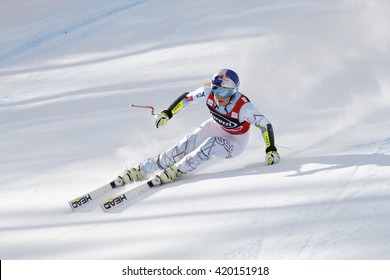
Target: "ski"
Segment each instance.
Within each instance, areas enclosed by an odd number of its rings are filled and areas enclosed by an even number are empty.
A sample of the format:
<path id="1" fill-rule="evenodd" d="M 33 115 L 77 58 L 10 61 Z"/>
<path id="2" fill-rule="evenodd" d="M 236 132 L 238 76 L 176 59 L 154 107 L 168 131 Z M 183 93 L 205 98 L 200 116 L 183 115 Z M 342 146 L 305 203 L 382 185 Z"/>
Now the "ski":
<path id="1" fill-rule="evenodd" d="M 158 175 L 151 180 L 144 183 L 134 188 L 99 202 L 100 206 L 104 212 L 108 213 L 117 211 L 124 208 L 132 203 L 134 198 L 140 195 L 149 191 L 153 187 L 161 184 L 161 181 Z"/>
<path id="2" fill-rule="evenodd" d="M 105 185 L 94 190 L 81 196 L 74 199 L 68 202 L 71 208 L 74 212 L 76 212 L 82 209 L 85 209 L 87 205 L 88 206 L 94 204 L 94 202 L 97 202 L 99 198 L 113 190 L 112 183 Z"/>

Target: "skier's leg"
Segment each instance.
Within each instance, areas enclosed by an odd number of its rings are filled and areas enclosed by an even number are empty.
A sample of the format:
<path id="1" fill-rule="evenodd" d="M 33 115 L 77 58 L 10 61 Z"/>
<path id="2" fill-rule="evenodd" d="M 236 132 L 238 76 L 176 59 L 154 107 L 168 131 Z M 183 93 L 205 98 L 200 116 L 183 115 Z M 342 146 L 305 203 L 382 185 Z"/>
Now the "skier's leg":
<path id="1" fill-rule="evenodd" d="M 166 151 L 153 158 L 149 158 L 140 164 L 140 170 L 146 173 L 153 173 L 159 170 L 163 170 L 170 167 L 180 160 L 188 154 L 193 151 L 212 134 L 213 126 L 213 120 L 209 119 L 196 128 L 192 133 L 187 135 L 173 147 Z"/>
<path id="2" fill-rule="evenodd" d="M 214 126 L 213 123 L 215 122 L 210 118 L 198 127 L 190 134 L 186 136 L 176 145 L 170 149 L 165 152 L 161 153 L 158 157 L 157 164 L 160 169 L 165 169 L 170 167 L 178 162 L 188 154 L 195 150 L 199 145 L 212 135 Z"/>
<path id="3" fill-rule="evenodd" d="M 194 170 L 201 164 L 206 161 L 210 159 L 211 156 L 228 159 L 237 156 L 241 150 L 239 142 L 233 139 L 228 140 L 225 138 L 214 136 L 205 140 L 197 149 L 185 156 L 182 160 L 175 164 L 182 173 L 186 173 L 190 172 Z"/>
<path id="4" fill-rule="evenodd" d="M 167 183 L 171 182 L 175 180 L 184 173 L 188 173 L 194 170 L 201 164 L 210 159 L 210 157 L 214 155 L 218 157 L 225 158 L 231 158 L 237 143 L 233 144 L 236 141 L 229 141 L 221 137 L 212 136 L 207 139 L 196 149 L 187 155 L 178 162 L 163 171 L 159 176 L 162 183 Z"/>
<path id="5" fill-rule="evenodd" d="M 128 170 L 121 175 L 118 179 L 123 180 L 124 184 L 146 179 L 147 174 L 153 173 L 159 170 L 164 170 L 160 175 L 162 183 L 171 182 L 184 173 L 190 172 L 194 170 L 202 163 L 208 160 L 213 155 L 220 158 L 234 158 L 240 154 L 247 144 L 249 136 L 249 133 L 241 135 L 232 135 L 221 129 L 219 125 L 215 123 L 211 118 L 202 124 L 192 133 L 183 138 L 179 143 L 170 149 L 153 158 L 150 158 L 141 163 L 138 167 Z"/>
<path id="6" fill-rule="evenodd" d="M 164 170 L 160 175 L 162 183 L 166 183 L 171 182 L 184 173 L 190 172 L 196 169 L 201 164 L 208 160 L 213 156 L 226 159 L 233 158 L 242 153 L 248 142 L 249 134 L 244 135 L 234 136 L 223 132 L 218 134 L 222 136 L 213 136 L 208 138 L 198 147 L 196 149 L 185 156 L 179 161 L 172 166 Z"/>
<path id="7" fill-rule="evenodd" d="M 164 170 L 170 167 L 196 148 L 210 135 L 210 132 L 213 128 L 213 121 L 211 118 L 203 123 L 190 134 L 187 135 L 172 148 L 158 155 L 158 156 L 149 158 L 139 164 L 137 167 L 126 170 L 114 181 L 116 186 L 122 186 L 131 183 L 135 181 L 145 180 L 148 176 L 148 174 L 152 174 L 157 171 Z"/>

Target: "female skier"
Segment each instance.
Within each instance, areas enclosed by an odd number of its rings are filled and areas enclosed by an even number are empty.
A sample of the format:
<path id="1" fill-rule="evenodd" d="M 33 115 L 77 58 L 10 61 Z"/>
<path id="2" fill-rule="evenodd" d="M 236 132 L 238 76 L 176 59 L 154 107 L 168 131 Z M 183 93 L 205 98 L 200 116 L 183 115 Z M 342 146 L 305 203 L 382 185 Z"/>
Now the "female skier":
<path id="1" fill-rule="evenodd" d="M 183 174 L 188 173 L 196 169 L 199 165 L 208 160 L 213 156 L 224 159 L 234 158 L 242 153 L 248 142 L 250 125 L 253 125 L 260 129 L 265 143 L 266 162 L 270 165 L 278 162 L 280 157 L 275 146 L 273 129 L 271 123 L 253 105 L 246 96 L 239 92 L 238 88 L 240 83 L 238 75 L 230 69 L 221 69 L 212 77 L 211 84 L 183 94 L 176 99 L 169 108 L 154 116 L 157 129 L 165 124 L 182 109 L 193 102 L 204 100 L 212 116 L 190 134 L 186 136 L 172 148 L 154 157 L 149 158 L 134 168 L 127 170 L 114 181 L 110 183 L 113 188 L 137 181 L 144 180 L 151 174 L 160 171 L 161 173 L 153 178 L 153 185 L 157 185 L 172 182 Z"/>

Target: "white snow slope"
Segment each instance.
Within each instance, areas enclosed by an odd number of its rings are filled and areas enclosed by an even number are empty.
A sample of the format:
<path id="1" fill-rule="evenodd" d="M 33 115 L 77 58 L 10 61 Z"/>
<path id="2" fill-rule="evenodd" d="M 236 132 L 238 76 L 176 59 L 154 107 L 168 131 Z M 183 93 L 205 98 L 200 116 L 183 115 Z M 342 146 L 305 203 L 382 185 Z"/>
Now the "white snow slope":
<path id="1" fill-rule="evenodd" d="M 390 16 L 390 1 L 333 0 L 329 1 L 297 0 L 197 1 L 121 0 L 50 1 L 46 0 L 2 0 L 0 4 L 0 259 L 390 259 Z M 264 161 L 264 144 L 259 130 L 252 127 L 249 145 L 241 158 L 221 162 L 214 158 L 194 173 L 183 176 L 179 181 L 155 190 L 120 213 L 104 214 L 99 207 L 84 213 L 73 213 L 66 202 L 111 181 L 126 167 L 166 150 L 210 116 L 204 104 L 191 105 L 174 117 L 165 128 L 156 129 L 148 110 L 128 108 L 129 103 L 153 105 L 158 111 L 167 108 L 180 93 L 195 89 L 222 67 L 234 69 L 241 78 L 241 89 L 273 124 L 282 161 L 277 165 L 267 166 Z"/>

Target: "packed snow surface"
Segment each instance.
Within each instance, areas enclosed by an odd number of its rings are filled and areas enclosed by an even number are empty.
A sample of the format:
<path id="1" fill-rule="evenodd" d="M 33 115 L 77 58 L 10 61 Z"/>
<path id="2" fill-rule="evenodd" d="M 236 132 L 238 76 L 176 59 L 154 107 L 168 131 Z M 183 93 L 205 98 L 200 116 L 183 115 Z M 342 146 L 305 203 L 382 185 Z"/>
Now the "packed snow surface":
<path id="1" fill-rule="evenodd" d="M 2 0 L 0 6 L 0 259 L 338 259 L 390 259 L 390 10 L 390 1 L 329 0 L 264 0 L 228 1 L 88 0 L 82 1 Z M 184 175 L 177 182 L 155 189 L 119 213 L 106 214 L 98 208 L 74 214 L 66 202 L 114 179 L 122 170 L 169 148 L 210 116 L 204 104 L 193 104 L 182 110 L 164 128 L 156 129 L 149 111 L 128 107 L 129 103 L 155 106 L 157 111 L 165 109 L 183 92 L 194 90 L 221 68 L 231 68 L 239 74 L 241 81 L 240 89 L 272 123 L 281 160 L 278 165 L 266 166 L 264 159 L 264 142 L 259 129 L 252 127 L 249 144 L 242 156 L 231 160 L 212 159 L 193 173 Z"/>

